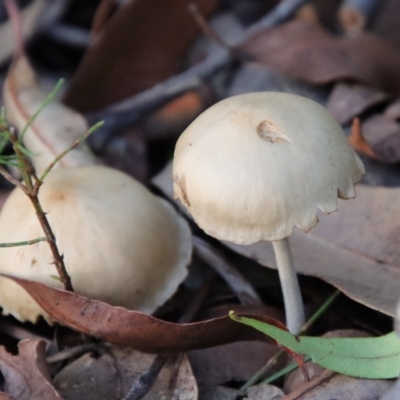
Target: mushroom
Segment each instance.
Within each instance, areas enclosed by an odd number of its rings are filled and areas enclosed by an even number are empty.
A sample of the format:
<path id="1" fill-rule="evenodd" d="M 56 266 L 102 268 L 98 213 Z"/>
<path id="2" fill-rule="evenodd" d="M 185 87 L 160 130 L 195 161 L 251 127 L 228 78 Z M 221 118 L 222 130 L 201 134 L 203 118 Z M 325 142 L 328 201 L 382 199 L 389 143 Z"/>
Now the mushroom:
<path id="1" fill-rule="evenodd" d="M 208 234 L 218 239 L 246 245 L 265 240 L 273 243 L 285 304 L 287 326 L 292 333 L 297 334 L 304 322 L 304 309 L 298 282 L 291 255 L 288 238 L 295 226 L 307 232 L 318 223 L 317 209 L 330 213 L 337 210 L 337 198 L 347 199 L 355 197 L 354 185 L 365 174 L 362 162 L 349 145 L 341 127 L 325 108 L 313 101 L 293 94 L 266 92 L 245 94 L 228 98 L 216 104 L 204 112 L 183 132 L 176 145 L 173 164 L 174 194 L 189 211 L 198 225 Z"/>
<path id="2" fill-rule="evenodd" d="M 191 257 L 191 235 L 189 226 L 168 203 L 155 197 L 144 187 L 126 174 L 110 168 L 99 166 L 54 169 L 48 174 L 39 193 L 39 198 L 55 234 L 60 252 L 64 255 L 66 267 L 77 293 L 115 305 L 151 313 L 174 293 L 187 274 L 187 266 Z M 53 277 L 56 273 L 48 243 L 40 242 L 30 246 L 0 248 L 0 271 L 61 288 L 62 284 Z M 8 198 L 0 214 L 0 242 L 15 242 L 33 239 L 44 235 L 29 198 L 17 187 Z M 20 320 L 35 322 L 41 314 L 51 324 L 51 319 L 35 302 L 30 296 L 9 279 L 0 278 L 0 304 L 5 314 L 11 314 Z"/>

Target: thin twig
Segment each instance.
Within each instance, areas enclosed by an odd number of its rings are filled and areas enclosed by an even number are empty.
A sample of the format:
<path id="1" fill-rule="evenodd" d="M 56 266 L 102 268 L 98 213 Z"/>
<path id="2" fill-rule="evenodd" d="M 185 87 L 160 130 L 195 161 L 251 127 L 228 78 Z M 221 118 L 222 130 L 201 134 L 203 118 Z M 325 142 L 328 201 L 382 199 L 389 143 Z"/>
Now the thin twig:
<path id="1" fill-rule="evenodd" d="M 28 196 L 34 208 L 40 224 L 43 230 L 49 244 L 53 258 L 53 262 L 57 270 L 60 280 L 63 284 L 66 290 L 73 291 L 72 281 L 66 269 L 63 255 L 59 253 L 57 245 L 55 236 L 52 230 L 45 213 L 44 212 L 39 201 L 37 194 L 29 195 Z"/>
<path id="2" fill-rule="evenodd" d="M 134 381 L 127 395 L 122 400 L 140 400 L 149 392 L 162 369 L 166 364 L 168 362 L 179 362 L 178 356 L 179 357 L 183 356 L 179 354 L 174 356 L 164 355 L 158 355 L 154 358 L 149 370 Z M 191 303 L 186 311 L 179 320 L 179 323 L 186 323 L 193 320 L 203 302 L 207 296 L 211 288 L 214 281 L 214 277 L 211 277 L 203 283 L 192 300 Z"/>
<path id="3" fill-rule="evenodd" d="M 1 166 L 0 167 L 0 174 L 11 183 L 20 189 L 26 194 L 28 194 L 28 191 L 24 184 L 19 181 L 16 179 L 7 171 Z"/>
<path id="4" fill-rule="evenodd" d="M 25 193 L 30 200 L 35 210 L 37 217 L 45 235 L 53 256 L 53 261 L 60 279 L 66 290 L 73 291 L 71 279 L 66 269 L 63 257 L 60 253 L 56 244 L 56 239 L 46 216 L 39 201 L 38 194 L 40 183 L 36 175 L 33 167 L 30 161 L 27 157 L 24 151 L 22 151 L 19 139 L 14 129 L 10 126 L 9 131 L 9 137 L 15 153 L 20 161 L 21 166 L 20 170 L 24 180 L 26 192 Z"/>
<path id="5" fill-rule="evenodd" d="M 213 268 L 226 282 L 242 304 L 253 305 L 261 305 L 262 301 L 252 286 L 240 272 L 232 265 L 227 261 L 223 254 L 213 247 L 206 241 L 196 236 L 193 236 L 193 243 L 195 254 Z"/>
<path id="6" fill-rule="evenodd" d="M 305 398 L 303 396 L 310 391 L 328 381 L 338 374 L 329 370 L 325 370 L 321 375 L 313 379 L 309 382 L 305 384 L 300 386 L 300 387 L 284 397 L 280 400 L 296 400 L 301 398 Z"/>
<path id="7" fill-rule="evenodd" d="M 46 357 L 46 362 L 50 364 L 63 361 L 79 356 L 83 354 L 91 351 L 95 351 L 97 348 L 97 344 L 95 343 L 85 343 L 80 345 L 66 349 L 50 356 Z"/>
<path id="8" fill-rule="evenodd" d="M 56 157 L 48 166 L 42 174 L 38 180 L 38 184 L 42 184 L 43 181 L 47 175 L 51 170 L 63 157 L 89 137 L 91 134 L 101 127 L 104 123 L 104 121 L 100 121 L 89 129 L 88 130 L 88 131 L 79 138 L 70 146 Z"/>

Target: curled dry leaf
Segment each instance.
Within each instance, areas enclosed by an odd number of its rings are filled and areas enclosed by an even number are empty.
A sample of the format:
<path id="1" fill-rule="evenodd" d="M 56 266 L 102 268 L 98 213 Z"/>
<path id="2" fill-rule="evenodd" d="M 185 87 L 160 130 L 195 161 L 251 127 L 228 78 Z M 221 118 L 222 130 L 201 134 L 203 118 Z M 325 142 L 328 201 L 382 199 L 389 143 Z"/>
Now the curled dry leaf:
<path id="1" fill-rule="evenodd" d="M 3 346 L 0 347 L 0 368 L 5 380 L 5 390 L 14 400 L 52 400 L 61 399 L 61 397 L 52 385 L 50 376 L 45 359 L 45 342 L 36 340 L 25 340 L 18 343 L 19 355 L 12 355 L 7 352 Z"/>
<path id="2" fill-rule="evenodd" d="M 318 277 L 337 287 L 354 300 L 392 316 L 396 315 L 396 304 L 400 282 L 400 250 L 398 244 L 400 232 L 400 222 L 392 215 L 397 215 L 400 204 L 400 188 L 374 187 L 357 185 L 357 199 L 348 201 L 339 200 L 339 211 L 328 216 L 321 213 L 319 225 L 307 233 L 295 229 L 290 239 L 295 267 L 298 273 Z M 272 243 L 261 242 L 248 246 L 237 245 L 224 241 L 226 246 L 237 252 L 254 260 L 262 265 L 277 269 Z M 151 181 L 170 198 L 173 198 L 171 163 Z"/>
<path id="3" fill-rule="evenodd" d="M 327 31 L 318 25 L 298 20 L 283 25 L 277 28 L 267 30 L 252 38 L 241 46 L 241 50 L 255 56 L 258 60 L 266 65 L 292 77 L 314 84 L 322 84 L 344 80 L 350 80 L 366 84 L 386 92 L 398 95 L 400 94 L 400 55 L 387 43 L 373 34 L 363 33 L 351 38 L 335 38 Z"/>
<path id="4" fill-rule="evenodd" d="M 67 291 L 48 287 L 40 283 L 1 274 L 1 276 L 11 279 L 23 287 L 34 300 L 55 320 L 61 324 L 104 341 L 127 346 L 147 353 L 170 354 L 195 349 L 210 347 L 239 341 L 266 340 L 265 336 L 247 327 L 238 325 L 227 316 L 199 322 L 184 324 L 178 324 L 167 322 L 139 312 L 131 311 L 121 307 L 113 307 L 105 303 L 87 298 Z M 272 324 L 286 330 L 283 324 L 266 316 L 253 315 L 252 318 Z"/>
<path id="5" fill-rule="evenodd" d="M 120 400 L 127 394 L 133 381 L 139 377 L 148 370 L 153 360 L 156 356 L 142 353 L 128 348 L 106 345 L 99 348 L 102 354 L 98 357 L 94 357 L 89 354 L 85 354 L 70 364 L 58 373 L 53 382 L 65 400 Z M 197 384 L 192 372 L 187 356 L 177 355 L 169 360 L 161 371 L 149 392 L 143 399 L 146 400 L 157 399 L 196 400 L 198 396 Z"/>
<path id="6" fill-rule="evenodd" d="M 85 133 L 88 129 L 88 125 L 82 116 L 57 101 L 51 101 L 40 113 L 24 134 L 24 145 L 37 156 L 32 159 L 38 173 L 42 172 L 55 158 Z M 38 85 L 35 73 L 24 55 L 19 55 L 11 65 L 4 85 L 3 94 L 7 120 L 21 132 L 25 127 L 30 119 L 39 109 L 49 94 L 44 92 Z M 58 166 L 72 166 L 89 165 L 95 163 L 95 159 L 83 142 L 70 152 L 58 162 Z"/>
<path id="7" fill-rule="evenodd" d="M 198 27 L 189 16 L 186 0 L 175 0 L 168 2 L 161 0 L 131 0 L 122 5 L 112 17 L 84 57 L 75 74 L 65 98 L 65 103 L 83 112 L 87 112 L 99 109 L 142 91 L 175 74 L 179 70 L 183 55 L 198 31 Z M 217 0 L 199 0 L 195 2 L 203 15 L 208 15 L 214 10 Z"/>

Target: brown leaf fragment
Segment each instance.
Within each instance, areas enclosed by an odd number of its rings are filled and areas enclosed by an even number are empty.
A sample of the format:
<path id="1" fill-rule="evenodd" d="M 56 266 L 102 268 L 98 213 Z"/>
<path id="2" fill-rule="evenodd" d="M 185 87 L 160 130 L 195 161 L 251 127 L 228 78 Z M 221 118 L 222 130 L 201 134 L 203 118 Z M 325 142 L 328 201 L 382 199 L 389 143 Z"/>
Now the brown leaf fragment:
<path id="1" fill-rule="evenodd" d="M 87 52 L 76 72 L 65 98 L 65 103 L 83 112 L 92 111 L 106 106 L 138 93 L 175 74 L 179 70 L 183 55 L 198 31 L 198 27 L 189 16 L 187 9 L 188 2 L 184 0 L 174 0 L 167 2 L 160 0 L 130 0 L 118 9 L 96 39 L 92 46 Z M 200 0 L 195 2 L 203 15 L 209 15 L 214 9 L 216 5 L 216 0 Z"/>
<path id="2" fill-rule="evenodd" d="M 374 106 L 388 100 L 390 96 L 387 94 L 381 91 L 365 85 L 357 84 L 351 84 L 340 82 L 334 86 L 334 88 L 331 93 L 326 106 L 329 112 L 337 119 L 339 123 L 343 125 L 348 123 L 373 106 Z"/>
<path id="3" fill-rule="evenodd" d="M 146 132 L 151 139 L 155 139 L 162 138 L 173 133 L 182 132 L 204 109 L 204 101 L 203 97 L 199 91 L 191 90 L 175 98 L 155 112 L 147 117 L 144 123 Z"/>
<path id="4" fill-rule="evenodd" d="M 362 130 L 365 141 L 367 142 L 376 158 L 380 161 L 386 163 L 396 163 L 400 161 L 400 125 L 399 123 L 384 115 L 375 115 L 363 122 Z"/>
<path id="5" fill-rule="evenodd" d="M 355 37 L 335 37 L 318 25 L 299 20 L 295 20 L 273 29 L 266 30 L 240 46 L 240 50 L 253 55 L 259 61 L 266 65 L 294 78 L 315 84 L 322 84 L 344 80 L 350 80 L 362 83 L 392 94 L 400 94 L 400 54 L 386 42 L 372 34 L 363 32 Z"/>
<path id="6" fill-rule="evenodd" d="M 36 155 L 33 160 L 36 170 L 40 173 L 60 154 L 84 134 L 88 130 L 88 125 L 82 116 L 58 102 L 52 100 L 39 114 L 24 135 L 24 143 L 29 150 Z M 8 122 L 21 132 L 25 127 L 30 119 L 42 105 L 48 95 L 38 85 L 36 76 L 28 60 L 24 55 L 19 55 L 11 65 L 3 89 L 4 103 Z M 69 166 L 77 166 L 94 164 L 96 160 L 84 143 L 72 150 L 55 165 L 64 167 Z"/>
<path id="7" fill-rule="evenodd" d="M 51 380 L 45 359 L 45 342 L 36 340 L 25 340 L 18 343 L 19 354 L 15 356 L 8 353 L 2 345 L 0 348 L 0 368 L 5 380 L 5 390 L 14 400 L 50 400 L 61 399 L 61 397 L 52 385 Z"/>
<path id="8" fill-rule="evenodd" d="M 354 118 L 352 125 L 351 133 L 348 139 L 353 148 L 359 152 L 368 156 L 374 159 L 378 158 L 377 157 L 367 141 L 365 139 L 362 131 L 360 119 L 358 118 Z"/>
<path id="9" fill-rule="evenodd" d="M 204 321 L 185 324 L 177 324 L 161 320 L 145 314 L 120 307 L 114 307 L 100 301 L 92 300 L 76 294 L 62 290 L 49 287 L 40 283 L 1 274 L 3 276 L 13 280 L 26 290 L 31 297 L 55 320 L 61 324 L 104 341 L 131 347 L 137 350 L 149 353 L 170 354 L 194 349 L 210 347 L 245 340 L 251 340 L 269 341 L 266 336 L 244 325 L 238 324 L 231 320 L 228 316 Z M 278 321 L 262 315 L 252 315 L 252 317 L 286 329 L 284 325 Z"/>

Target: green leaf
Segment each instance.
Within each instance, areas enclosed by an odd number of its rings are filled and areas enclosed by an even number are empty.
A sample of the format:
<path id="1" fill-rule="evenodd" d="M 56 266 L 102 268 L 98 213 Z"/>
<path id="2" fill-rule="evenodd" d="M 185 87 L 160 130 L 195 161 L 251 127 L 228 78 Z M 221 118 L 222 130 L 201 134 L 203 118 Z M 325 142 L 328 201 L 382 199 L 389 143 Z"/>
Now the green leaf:
<path id="1" fill-rule="evenodd" d="M 393 332 L 384 336 L 373 338 L 328 338 L 295 336 L 272 325 L 249 318 L 236 316 L 232 311 L 229 316 L 236 321 L 252 327 L 264 333 L 277 341 L 284 346 L 297 353 L 311 357 L 312 361 L 330 370 L 347 375 L 357 377 L 371 379 L 386 379 L 399 377 L 400 373 L 400 338 Z"/>

